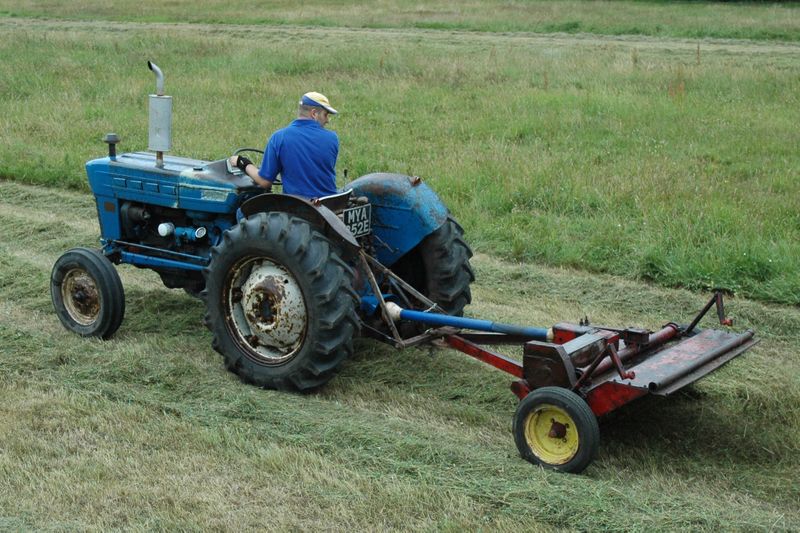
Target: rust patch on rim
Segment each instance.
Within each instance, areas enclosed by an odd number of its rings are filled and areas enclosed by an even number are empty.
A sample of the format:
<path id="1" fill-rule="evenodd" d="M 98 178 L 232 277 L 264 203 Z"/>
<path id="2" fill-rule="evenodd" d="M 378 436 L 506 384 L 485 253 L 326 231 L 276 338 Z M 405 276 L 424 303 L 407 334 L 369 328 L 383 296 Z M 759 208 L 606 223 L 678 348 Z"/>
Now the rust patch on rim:
<path id="1" fill-rule="evenodd" d="M 64 305 L 71 318 L 83 326 L 88 326 L 95 322 L 100 314 L 101 298 L 95 281 L 84 269 L 72 269 L 65 275 L 61 286 L 61 294 Z"/>

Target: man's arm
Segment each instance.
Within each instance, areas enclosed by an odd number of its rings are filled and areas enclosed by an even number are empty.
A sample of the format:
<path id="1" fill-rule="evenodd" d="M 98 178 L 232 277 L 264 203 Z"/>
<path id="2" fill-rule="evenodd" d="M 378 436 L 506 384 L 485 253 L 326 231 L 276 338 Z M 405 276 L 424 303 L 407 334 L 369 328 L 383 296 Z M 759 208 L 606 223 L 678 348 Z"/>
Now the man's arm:
<path id="1" fill-rule="evenodd" d="M 257 167 L 245 157 L 235 156 L 230 156 L 230 165 L 239 168 L 258 185 L 270 191 L 272 186 L 272 181 L 267 180 L 259 175 Z"/>

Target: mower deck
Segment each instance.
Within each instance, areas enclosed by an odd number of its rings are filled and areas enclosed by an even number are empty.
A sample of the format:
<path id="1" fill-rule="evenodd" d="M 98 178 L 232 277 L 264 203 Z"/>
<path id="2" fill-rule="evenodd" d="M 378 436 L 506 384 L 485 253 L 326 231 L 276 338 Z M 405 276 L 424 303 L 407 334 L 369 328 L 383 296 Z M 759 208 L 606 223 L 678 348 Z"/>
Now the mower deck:
<path id="1" fill-rule="evenodd" d="M 648 394 L 666 396 L 700 379 L 746 351 L 758 342 L 751 330 L 740 333 L 711 329 L 700 330 L 696 326 L 715 303 L 720 324 L 731 326 L 733 322 L 725 317 L 721 293 L 717 292 L 687 327 L 670 322 L 657 332 L 636 328 L 619 328 L 589 325 L 588 320 L 579 324 L 559 323 L 548 329 L 519 326 L 429 312 L 402 309 L 396 303 L 380 301 L 388 321 L 408 321 L 439 326 L 411 339 L 395 338 L 395 346 L 405 347 L 442 337 L 450 346 L 517 378 L 510 386 L 521 401 L 514 419 L 515 440 L 522 456 L 529 461 L 551 468 L 577 473 L 589 464 L 596 451 L 599 432 L 596 419 Z M 522 361 L 493 351 L 487 347 L 510 344 L 523 345 Z"/>

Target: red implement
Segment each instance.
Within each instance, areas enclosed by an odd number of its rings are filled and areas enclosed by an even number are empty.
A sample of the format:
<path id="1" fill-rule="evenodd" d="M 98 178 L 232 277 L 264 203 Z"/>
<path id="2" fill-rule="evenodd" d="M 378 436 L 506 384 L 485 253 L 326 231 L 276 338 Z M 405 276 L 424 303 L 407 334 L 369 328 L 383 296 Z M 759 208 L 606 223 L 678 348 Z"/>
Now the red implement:
<path id="1" fill-rule="evenodd" d="M 744 352 L 758 342 L 750 330 L 740 333 L 710 329 L 699 330 L 695 327 L 715 304 L 720 324 L 730 326 L 733 322 L 725 317 L 721 293 L 716 293 L 686 327 L 671 322 L 655 332 L 637 328 L 619 328 L 590 325 L 586 319 L 579 324 L 560 323 L 548 329 L 524 327 L 421 311 L 406 310 L 391 302 L 381 304 L 389 320 L 406 320 L 439 326 L 413 338 L 403 339 L 396 335 L 393 341 L 398 347 L 413 346 L 435 338 L 444 338 L 450 346 L 517 378 L 511 385 L 512 392 L 520 399 L 513 421 L 514 439 L 521 456 L 532 463 L 560 471 L 578 473 L 589 465 L 599 450 L 599 428 L 597 419 L 646 394 L 666 396 L 700 379 Z M 485 346 L 523 345 L 522 361 L 494 352 Z"/>
<path id="2" fill-rule="evenodd" d="M 747 350 L 758 342 L 751 330 L 741 333 L 717 330 L 697 330 L 696 325 L 715 303 L 721 324 L 730 325 L 731 321 L 724 317 L 721 294 L 717 292 L 687 327 L 671 323 L 656 332 L 633 328 L 619 328 L 561 323 L 554 325 L 548 338 L 553 342 L 532 341 L 495 334 L 459 332 L 446 337 L 448 343 L 454 348 L 521 379 L 513 383 L 512 390 L 521 399 L 536 389 L 555 386 L 571 390 L 583 397 L 596 416 L 602 416 L 645 394 L 668 395 L 700 379 Z M 510 344 L 515 342 L 525 344 L 522 362 L 488 350 L 480 345 Z"/>

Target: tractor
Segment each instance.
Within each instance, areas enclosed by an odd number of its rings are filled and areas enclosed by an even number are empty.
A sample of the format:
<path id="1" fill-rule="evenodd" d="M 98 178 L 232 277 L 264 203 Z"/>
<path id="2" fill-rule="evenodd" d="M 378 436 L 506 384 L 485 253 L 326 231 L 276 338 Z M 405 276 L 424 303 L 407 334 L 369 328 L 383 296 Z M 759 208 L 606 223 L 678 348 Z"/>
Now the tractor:
<path id="1" fill-rule="evenodd" d="M 567 472 L 582 472 L 597 453 L 599 438 L 598 418 L 646 394 L 667 395 L 707 374 L 756 344 L 751 330 L 740 334 L 696 327 L 715 303 L 721 324 L 726 324 L 721 293 L 717 293 L 688 326 L 670 322 L 656 333 L 640 329 L 561 323 L 548 328 L 527 327 L 462 317 L 471 299 L 470 285 L 475 279 L 462 229 L 433 190 L 420 177 L 386 173 L 371 173 L 348 183 L 340 194 L 314 199 L 265 192 L 225 158 L 211 161 L 165 156 L 171 148 L 172 97 L 164 95 L 162 70 L 147 62 L 156 79 L 156 94 L 149 95 L 149 151 L 117 154 L 118 135 L 107 133 L 108 155 L 86 163 L 89 184 L 94 195 L 101 232 L 101 249 L 75 248 L 58 257 L 51 274 L 51 297 L 61 324 L 79 335 L 108 339 L 120 328 L 125 312 L 124 290 L 115 265 L 127 264 L 156 271 L 165 285 L 201 298 L 207 307 L 204 321 L 227 368 L 248 383 L 262 387 L 300 392 L 314 390 L 329 382 L 353 349 L 353 337 L 366 334 L 400 349 L 438 340 L 516 377 L 511 388 L 521 401 L 513 419 L 514 437 L 521 456 L 532 463 Z M 522 358 L 507 357 L 488 348 L 508 344 L 524 346 Z M 261 151 L 244 147 L 233 154 Z"/>
<path id="2" fill-rule="evenodd" d="M 82 335 L 110 338 L 121 324 L 125 309 L 124 289 L 113 264 L 129 264 L 155 271 L 167 287 L 181 289 L 206 301 L 205 323 L 213 334 L 213 347 L 224 356 L 226 366 L 248 383 L 271 388 L 302 391 L 318 387 L 329 381 L 352 350 L 352 339 L 362 331 L 380 336 L 389 332 L 374 319 L 376 291 L 388 292 L 389 276 L 374 271 L 364 259 L 365 252 L 450 314 L 460 314 L 470 300 L 470 284 L 474 278 L 469 259 L 472 253 L 463 238 L 463 232 L 436 194 L 418 177 L 384 173 L 366 175 L 349 183 L 342 194 L 312 200 L 284 194 L 268 194 L 226 159 L 204 161 L 163 155 L 171 148 L 171 97 L 163 94 L 163 73 L 153 62 L 147 64 L 156 76 L 156 94 L 150 96 L 149 152 L 117 154 L 118 135 L 108 134 L 104 139 L 110 149 L 107 157 L 86 163 L 89 184 L 95 197 L 101 232 L 102 250 L 77 249 L 66 252 L 54 265 L 51 294 L 58 315 L 65 327 Z M 261 150 L 239 149 L 236 154 Z"/>

